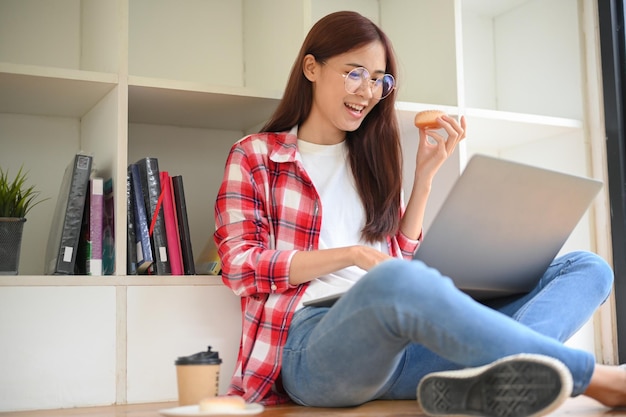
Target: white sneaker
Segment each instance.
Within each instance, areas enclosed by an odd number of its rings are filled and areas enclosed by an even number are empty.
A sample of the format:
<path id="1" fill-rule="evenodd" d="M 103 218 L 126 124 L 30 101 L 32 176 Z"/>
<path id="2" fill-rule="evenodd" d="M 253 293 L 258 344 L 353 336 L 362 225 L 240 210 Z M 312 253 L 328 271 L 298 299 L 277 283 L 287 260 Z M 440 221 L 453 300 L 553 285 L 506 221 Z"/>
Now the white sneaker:
<path id="1" fill-rule="evenodd" d="M 426 375 L 420 382 L 417 388 L 417 398 L 424 412 L 432 416 L 477 416 L 500 417 L 534 417 L 544 415 L 558 408 L 572 393 L 573 383 L 571 374 L 563 363 L 550 357 L 534 354 L 518 354 L 501 359 L 485 366 L 452 371 L 437 372 Z"/>

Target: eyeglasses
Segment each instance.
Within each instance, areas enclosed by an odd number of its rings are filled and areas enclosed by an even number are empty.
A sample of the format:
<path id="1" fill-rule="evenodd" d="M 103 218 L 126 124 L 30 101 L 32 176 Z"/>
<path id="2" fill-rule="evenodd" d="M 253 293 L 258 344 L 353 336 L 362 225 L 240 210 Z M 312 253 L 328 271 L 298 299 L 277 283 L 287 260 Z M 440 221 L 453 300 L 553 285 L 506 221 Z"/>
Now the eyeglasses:
<path id="1" fill-rule="evenodd" d="M 365 82 L 369 82 L 369 86 L 374 99 L 381 100 L 389 96 L 395 87 L 395 79 L 391 74 L 387 74 L 375 79 L 371 79 L 369 71 L 363 67 L 357 67 L 345 74 L 341 73 L 344 78 L 346 91 L 350 94 L 357 94 L 358 92 L 363 86 Z"/>

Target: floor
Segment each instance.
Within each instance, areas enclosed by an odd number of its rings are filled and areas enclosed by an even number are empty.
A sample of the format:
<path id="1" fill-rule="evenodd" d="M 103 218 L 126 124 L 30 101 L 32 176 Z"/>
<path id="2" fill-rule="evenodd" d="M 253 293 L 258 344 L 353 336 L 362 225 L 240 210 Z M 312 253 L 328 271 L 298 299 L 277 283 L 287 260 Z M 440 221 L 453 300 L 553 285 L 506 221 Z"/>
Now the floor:
<path id="1" fill-rule="evenodd" d="M 312 416 L 322 417 L 331 416 L 376 417 L 419 417 L 423 415 L 416 401 L 376 401 L 356 408 L 340 409 L 331 409 L 309 408 L 291 405 L 267 408 L 260 414 L 256 414 L 262 417 L 289 417 Z M 0 413 L 0 417 L 162 417 L 159 410 L 177 407 L 177 403 L 152 403 L 134 405 L 101 407 L 79 408 L 59 410 L 31 411 Z M 626 416 L 626 409 L 616 410 L 611 410 L 588 398 L 583 396 L 571 399 L 549 416 L 554 417 L 588 417 L 611 416 Z"/>

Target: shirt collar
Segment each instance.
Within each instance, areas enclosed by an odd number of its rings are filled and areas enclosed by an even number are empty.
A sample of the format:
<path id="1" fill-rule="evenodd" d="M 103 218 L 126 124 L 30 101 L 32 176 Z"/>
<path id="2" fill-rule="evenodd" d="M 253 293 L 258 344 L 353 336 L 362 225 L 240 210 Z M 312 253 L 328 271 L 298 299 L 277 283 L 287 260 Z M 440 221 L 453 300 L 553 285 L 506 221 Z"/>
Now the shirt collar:
<path id="1" fill-rule="evenodd" d="M 298 159 L 297 144 L 297 138 L 298 126 L 296 125 L 288 132 L 276 133 L 276 140 L 270 155 L 269 156 L 270 160 L 278 163 L 285 162 L 293 162 Z"/>

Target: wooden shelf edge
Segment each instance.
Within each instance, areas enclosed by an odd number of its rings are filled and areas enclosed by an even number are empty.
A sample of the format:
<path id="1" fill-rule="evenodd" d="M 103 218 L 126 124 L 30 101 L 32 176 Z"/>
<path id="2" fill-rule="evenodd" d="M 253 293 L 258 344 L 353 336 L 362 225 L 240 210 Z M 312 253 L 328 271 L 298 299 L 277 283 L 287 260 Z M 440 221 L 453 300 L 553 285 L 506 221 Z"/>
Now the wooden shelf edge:
<path id="1" fill-rule="evenodd" d="M 71 80 L 110 84 L 118 84 L 119 77 L 117 73 L 110 73 L 69 68 L 51 67 L 11 63 L 5 62 L 0 62 L 0 73 L 13 74 L 12 75 Z"/>
<path id="2" fill-rule="evenodd" d="M 0 113 L 7 113 L 81 118 L 89 111 L 118 85 L 118 73 L 103 73 L 71 69 L 40 67 L 4 63 L 0 63 Z"/>
<path id="3" fill-rule="evenodd" d="M 262 123 L 269 118 L 280 101 L 274 94 L 267 92 L 253 91 L 245 88 L 230 88 L 178 81 L 158 80 L 138 80 L 134 78 L 128 88 L 128 100 L 129 108 L 128 119 L 130 123 L 140 123 L 182 126 L 187 127 L 244 131 Z"/>
<path id="4" fill-rule="evenodd" d="M 133 75 L 129 75 L 128 80 L 129 87 L 155 89 L 183 91 L 194 93 L 200 93 L 215 94 L 227 96 L 232 96 L 279 100 L 283 92 L 269 90 L 253 89 L 248 87 L 228 86 L 219 85 L 200 82 L 158 78 Z"/>
<path id="5" fill-rule="evenodd" d="M 34 276 L 19 275 L 15 276 L 0 276 L 0 287 L 66 287 L 77 286 L 81 287 L 94 286 L 129 287 L 142 286 L 222 286 L 221 276 L 198 275 L 188 276 Z"/>
<path id="6" fill-rule="evenodd" d="M 499 121 L 507 122 L 533 124 L 547 126 L 551 126 L 576 129 L 582 128 L 583 122 L 580 120 L 554 116 L 550 116 L 535 114 L 520 113 L 507 111 L 472 108 L 467 108 L 465 111 L 466 116 L 472 118 Z"/>
<path id="7" fill-rule="evenodd" d="M 508 111 L 467 107 L 461 107 L 449 105 L 444 105 L 424 103 L 398 101 L 396 104 L 396 111 L 401 115 L 414 114 L 420 111 L 433 109 L 434 110 L 440 110 L 452 115 L 464 115 L 469 118 L 489 121 L 519 123 L 542 126 L 550 126 L 575 129 L 581 129 L 583 124 L 582 120 L 561 117 L 536 114 L 522 113 Z"/>

